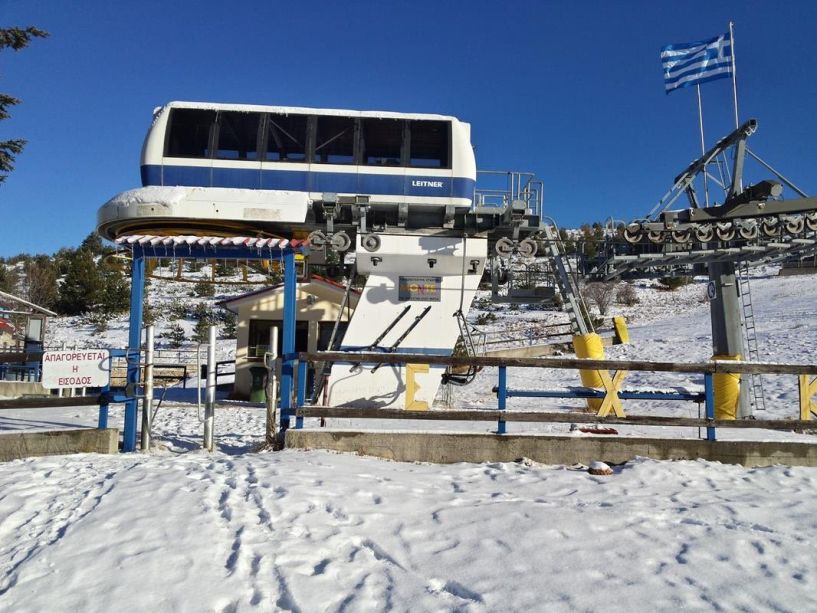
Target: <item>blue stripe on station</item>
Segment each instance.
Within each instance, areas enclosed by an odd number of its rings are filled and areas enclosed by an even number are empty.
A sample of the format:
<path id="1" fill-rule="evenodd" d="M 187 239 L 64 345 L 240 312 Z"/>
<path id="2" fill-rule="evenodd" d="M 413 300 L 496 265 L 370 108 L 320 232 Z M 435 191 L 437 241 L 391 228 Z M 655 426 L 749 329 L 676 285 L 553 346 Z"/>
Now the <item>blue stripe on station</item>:
<path id="1" fill-rule="evenodd" d="M 367 194 L 402 195 L 437 197 L 473 198 L 475 183 L 474 179 L 463 177 L 442 177 L 423 175 L 394 175 L 283 170 L 264 170 L 211 167 L 143 165 L 141 169 L 142 186 L 178 186 L 211 187 Z"/>

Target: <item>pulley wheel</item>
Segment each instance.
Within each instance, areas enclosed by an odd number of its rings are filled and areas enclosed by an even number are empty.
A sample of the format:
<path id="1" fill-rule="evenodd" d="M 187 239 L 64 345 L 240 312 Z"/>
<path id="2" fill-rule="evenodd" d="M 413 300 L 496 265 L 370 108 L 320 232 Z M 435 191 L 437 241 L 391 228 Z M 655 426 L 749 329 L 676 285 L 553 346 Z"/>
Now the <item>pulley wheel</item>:
<path id="1" fill-rule="evenodd" d="M 363 247 L 366 251 L 373 252 L 377 251 L 381 245 L 381 240 L 379 236 L 375 234 L 367 234 L 362 238 L 361 243 Z"/>
<path id="2" fill-rule="evenodd" d="M 497 254 L 501 257 L 506 257 L 510 256 L 513 252 L 514 248 L 514 244 L 512 240 L 506 237 L 503 237 L 498 240 L 495 245 L 495 250 Z"/>
<path id="3" fill-rule="evenodd" d="M 671 234 L 672 240 L 677 243 L 687 243 L 691 241 L 691 232 L 688 230 L 674 230 Z"/>
<path id="4" fill-rule="evenodd" d="M 331 248 L 338 252 L 342 252 L 346 251 L 350 248 L 351 244 L 351 240 L 347 233 L 343 231 L 333 234 L 330 243 Z"/>
<path id="5" fill-rule="evenodd" d="M 788 219 L 786 222 L 785 227 L 786 232 L 792 235 L 799 235 L 804 231 L 805 227 L 805 221 L 802 215 Z"/>
<path id="6" fill-rule="evenodd" d="M 643 236 L 640 225 L 636 224 L 632 224 L 624 228 L 623 234 L 624 238 L 628 243 L 635 244 L 640 242 Z"/>
<path id="7" fill-rule="evenodd" d="M 525 239 L 518 244 L 518 253 L 523 257 L 528 258 L 532 258 L 537 254 L 538 248 L 536 242 L 529 238 Z"/>
<path id="8" fill-rule="evenodd" d="M 308 239 L 310 246 L 316 249 L 322 249 L 326 244 L 326 236 L 322 231 L 316 230 L 309 234 Z"/>
<path id="9" fill-rule="evenodd" d="M 663 242 L 663 232 L 659 231 L 647 231 L 646 234 L 647 238 L 650 242 L 658 244 Z"/>
<path id="10" fill-rule="evenodd" d="M 761 229 L 764 235 L 768 237 L 776 237 L 778 233 L 778 222 L 776 218 L 767 219 L 761 221 Z"/>
<path id="11" fill-rule="evenodd" d="M 699 242 L 704 243 L 712 241 L 714 237 L 714 231 L 711 225 L 706 224 L 702 224 L 695 228 L 695 237 Z"/>
<path id="12" fill-rule="evenodd" d="M 724 241 L 730 241 L 734 239 L 735 235 L 735 227 L 731 224 L 716 224 L 715 232 L 719 240 Z"/>
<path id="13" fill-rule="evenodd" d="M 805 224 L 808 229 L 812 231 L 817 231 L 817 213 L 807 213 L 805 216 Z"/>
<path id="14" fill-rule="evenodd" d="M 738 228 L 738 233 L 741 238 L 747 240 L 753 240 L 757 238 L 759 233 L 758 225 L 755 223 L 750 223 L 748 224 L 740 225 Z"/>

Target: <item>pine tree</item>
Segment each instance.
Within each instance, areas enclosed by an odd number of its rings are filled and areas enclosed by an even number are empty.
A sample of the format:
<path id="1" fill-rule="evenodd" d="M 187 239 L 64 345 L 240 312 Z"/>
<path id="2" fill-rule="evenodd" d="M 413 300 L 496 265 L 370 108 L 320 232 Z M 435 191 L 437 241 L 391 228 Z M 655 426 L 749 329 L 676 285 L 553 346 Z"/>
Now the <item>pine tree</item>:
<path id="1" fill-rule="evenodd" d="M 185 331 L 178 321 L 169 328 L 168 332 L 162 336 L 167 339 L 168 343 L 171 348 L 179 348 L 186 339 Z"/>
<path id="2" fill-rule="evenodd" d="M 9 48 L 15 51 L 19 51 L 27 46 L 33 38 L 47 38 L 48 33 L 35 27 L 20 28 L 13 27 L 0 30 L 0 50 Z M 4 182 L 8 175 L 13 169 L 16 156 L 22 152 L 26 144 L 24 139 L 13 139 L 5 141 L 0 141 L 0 184 Z M 9 107 L 19 104 L 20 100 L 9 95 L 0 93 L 0 120 L 10 118 Z"/>
<path id="3" fill-rule="evenodd" d="M 39 255 L 26 262 L 24 279 L 26 299 L 45 308 L 52 309 L 57 304 L 59 297 L 59 292 L 57 284 L 57 274 L 56 269 L 50 257 L 43 255 Z"/>
<path id="4" fill-rule="evenodd" d="M 224 310 L 221 317 L 223 324 L 221 338 L 228 339 L 235 339 L 237 336 L 237 318 L 236 314 L 228 310 Z"/>
<path id="5" fill-rule="evenodd" d="M 88 251 L 80 249 L 73 254 L 69 261 L 67 271 L 60 286 L 59 298 L 57 306 L 59 312 L 68 315 L 76 315 L 84 313 L 98 306 L 98 299 L 103 283 L 92 254 Z"/>
<path id="6" fill-rule="evenodd" d="M 17 282 L 17 276 L 15 270 L 7 267 L 5 263 L 0 262 L 0 291 L 8 293 L 15 293 Z"/>

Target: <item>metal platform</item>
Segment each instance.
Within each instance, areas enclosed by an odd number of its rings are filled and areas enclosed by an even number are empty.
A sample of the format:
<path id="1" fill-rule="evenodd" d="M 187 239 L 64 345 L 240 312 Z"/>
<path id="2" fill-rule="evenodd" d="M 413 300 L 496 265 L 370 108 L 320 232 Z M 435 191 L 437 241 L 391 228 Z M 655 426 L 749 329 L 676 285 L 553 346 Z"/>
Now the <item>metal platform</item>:
<path id="1" fill-rule="evenodd" d="M 707 247 L 680 250 L 676 244 L 671 246 L 677 250 L 662 252 L 612 256 L 590 274 L 602 275 L 605 280 L 616 278 L 630 271 L 658 268 L 664 269 L 705 264 L 729 262 L 743 262 L 755 266 L 780 262 L 793 256 L 806 257 L 817 254 L 817 238 L 782 238 L 771 242 L 750 245 Z"/>

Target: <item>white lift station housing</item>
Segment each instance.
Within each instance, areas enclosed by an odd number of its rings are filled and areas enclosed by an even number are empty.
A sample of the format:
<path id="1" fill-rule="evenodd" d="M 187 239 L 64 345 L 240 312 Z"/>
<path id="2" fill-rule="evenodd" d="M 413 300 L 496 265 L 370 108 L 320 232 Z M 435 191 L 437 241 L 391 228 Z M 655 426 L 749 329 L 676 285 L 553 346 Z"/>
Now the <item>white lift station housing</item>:
<path id="1" fill-rule="evenodd" d="M 473 300 L 486 263 L 487 238 L 474 238 L 381 234 L 379 248 L 371 253 L 360 244 L 366 236 L 357 235 L 357 272 L 369 277 L 344 337 L 342 351 L 378 351 L 400 353 L 424 353 L 430 355 L 451 355 L 459 334 L 456 317 L 459 311 L 466 317 Z M 328 384 L 329 392 L 328 403 L 332 406 L 376 407 L 412 410 L 431 407 L 446 368 L 432 365 L 384 365 L 348 363 L 335 363 L 332 368 Z"/>

